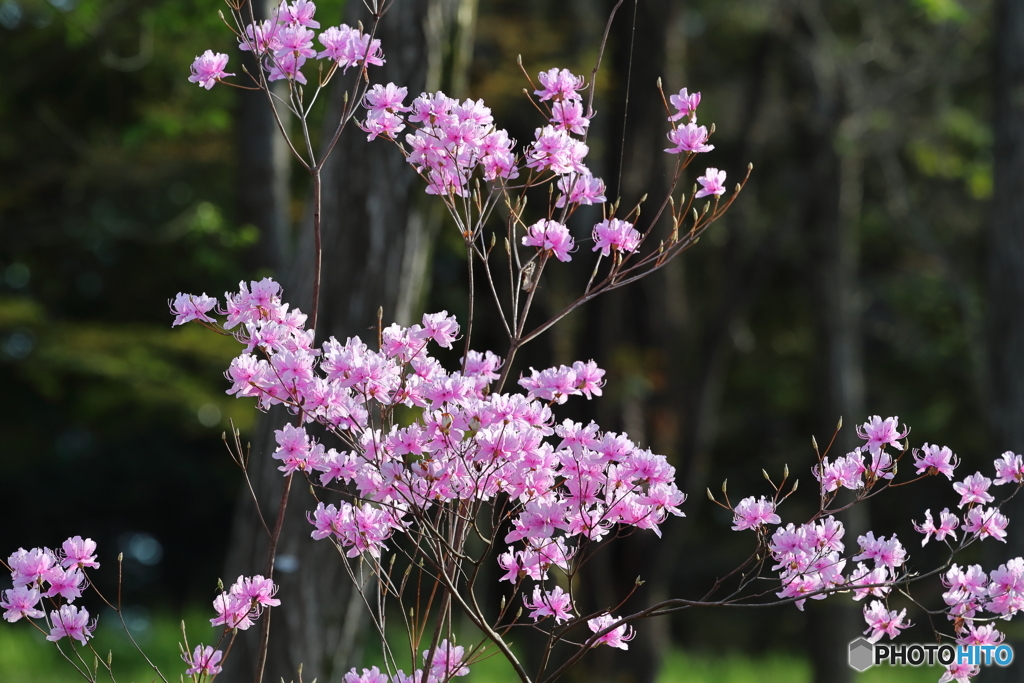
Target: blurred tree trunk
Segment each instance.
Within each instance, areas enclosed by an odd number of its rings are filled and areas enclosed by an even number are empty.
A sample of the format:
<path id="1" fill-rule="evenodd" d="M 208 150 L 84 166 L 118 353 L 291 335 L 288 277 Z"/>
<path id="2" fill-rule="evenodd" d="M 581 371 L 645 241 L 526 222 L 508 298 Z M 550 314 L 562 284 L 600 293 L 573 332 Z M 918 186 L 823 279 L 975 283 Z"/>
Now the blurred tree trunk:
<path id="1" fill-rule="evenodd" d="M 989 348 L 991 368 L 991 410 L 998 451 L 1024 452 L 1024 4 L 1018 0 L 1002 0 L 998 4 L 995 24 L 994 157 L 994 185 L 988 251 L 989 323 Z M 1004 669 L 987 667 L 979 680 L 1014 682 L 1024 681 L 1024 658 L 1017 657 L 1011 666 Z M 1004 559 L 1024 555 L 1024 535 L 1019 530 L 1008 535 Z M 1024 517 L 1024 500 L 1019 495 L 1003 510 L 1009 518 L 1019 524 Z M 1017 652 L 1024 652 L 1024 642 L 1018 639 L 1011 643 Z"/>
<path id="2" fill-rule="evenodd" d="M 812 103 L 805 122 L 808 140 L 807 179 L 802 224 L 813 255 L 809 275 L 817 330 L 820 406 L 816 420 L 819 446 L 825 449 L 841 417 L 845 425 L 837 435 L 829 457 L 844 455 L 858 446 L 854 425 L 862 420 L 864 411 L 864 382 L 858 266 L 859 254 L 858 226 L 863 192 L 863 157 L 858 139 L 858 106 L 863 106 L 860 65 L 844 57 L 828 15 L 837 8 L 825 0 L 806 0 L 797 4 L 793 29 L 800 42 L 796 56 L 802 84 Z M 854 680 L 847 659 L 848 643 L 859 635 L 859 607 L 841 598 L 807 603 L 809 652 L 815 683 L 840 683 Z M 849 545 L 866 529 L 867 511 L 863 503 L 840 516 L 847 529 L 844 541 Z M 861 10 L 871 12 L 866 3 Z"/>
<path id="3" fill-rule="evenodd" d="M 383 140 L 367 142 L 361 131 L 349 125 L 323 172 L 323 278 L 317 338 L 375 335 L 378 307 L 383 308 L 384 321 L 412 322 L 424 297 L 430 252 L 428 223 L 420 209 L 422 187 L 415 173 L 391 144 Z M 305 515 L 312 506 L 307 483 L 298 477 L 293 484 L 278 551 L 275 576 L 282 605 L 271 611 L 272 627 L 265 681 L 298 680 L 301 666 L 303 681 L 337 682 L 359 661 L 368 626 L 362 601 L 332 544 L 312 541 Z M 472 46 L 472 16 L 463 6 L 476 0 L 397 0 L 377 28 L 387 63 L 369 72 L 374 82 L 407 85 L 411 99 L 423 90 L 439 88 L 441 78 L 451 75 L 451 64 L 469 63 L 459 52 Z M 272 526 L 284 481 L 270 456 L 276 444 L 272 433 L 288 419 L 283 411 L 272 411 L 259 420 L 254 433 L 250 476 L 267 523 Z M 264 572 L 267 534 L 255 512 L 251 496 L 245 491 L 239 502 L 229 546 L 225 584 L 239 575 Z M 306 218 L 292 257 L 281 273 L 287 301 L 307 311 L 311 297 L 313 248 L 310 219 Z M 231 663 L 221 678 L 227 683 L 253 682 L 259 647 L 259 627 L 240 634 Z M 328 136 L 341 111 L 343 90 L 335 83 L 325 121 Z M 371 20 L 361 1 L 348 3 L 345 21 L 352 26 L 360 19 L 368 28 Z"/>
<path id="4" fill-rule="evenodd" d="M 261 237 L 255 267 L 270 268 L 279 274 L 289 262 L 291 240 L 290 199 L 290 178 L 291 154 L 284 139 L 279 132 L 264 92 L 255 90 L 238 90 L 238 102 L 235 120 L 238 171 L 236 176 L 238 215 L 239 222 L 255 225 L 260 231 Z M 278 4 L 273 0 L 253 0 L 252 8 L 256 22 L 269 18 Z M 249 52 L 243 54 L 244 67 L 253 73 L 260 67 Z M 286 82 L 280 81 L 272 85 L 278 95 L 287 94 Z"/>

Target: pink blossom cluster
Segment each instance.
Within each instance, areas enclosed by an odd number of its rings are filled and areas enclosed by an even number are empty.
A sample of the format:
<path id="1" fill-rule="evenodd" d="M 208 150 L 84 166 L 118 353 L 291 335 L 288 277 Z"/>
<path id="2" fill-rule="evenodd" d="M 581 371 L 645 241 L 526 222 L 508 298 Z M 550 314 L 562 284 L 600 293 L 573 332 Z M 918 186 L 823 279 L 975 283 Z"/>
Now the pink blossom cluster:
<path id="1" fill-rule="evenodd" d="M 667 136 L 673 146 L 664 150 L 669 153 L 674 154 L 685 153 L 689 154 L 702 153 L 713 150 L 715 146 L 707 144 L 709 133 L 706 127 L 697 125 L 697 116 L 696 111 L 702 96 L 699 92 L 691 94 L 684 88 L 676 95 L 670 96 L 670 103 L 677 110 L 667 118 L 674 126 Z M 690 119 L 686 124 L 677 127 L 675 122 L 683 118 Z"/>
<path id="2" fill-rule="evenodd" d="M 271 19 L 245 25 L 238 37 L 240 50 L 251 52 L 259 58 L 269 81 L 284 80 L 306 85 L 307 80 L 301 69 L 307 60 L 312 58 L 329 60 L 344 72 L 351 66 L 380 65 L 384 63 L 379 41 L 357 29 L 344 24 L 326 29 L 317 35 L 314 29 L 320 29 L 320 23 L 313 18 L 316 11 L 315 3 L 309 0 L 296 0 L 292 3 L 282 2 Z M 190 80 L 209 90 L 218 81 L 234 74 L 225 72 L 229 55 L 207 51 L 192 63 Z M 314 45 L 315 37 L 324 49 L 318 51 Z"/>
<path id="3" fill-rule="evenodd" d="M 513 149 L 514 143 L 505 130 L 495 129 L 491 110 L 480 100 L 467 99 L 460 102 L 439 91 L 433 94 L 421 93 L 408 107 L 403 103 L 408 90 L 390 83 L 386 86 L 376 85 L 366 93 L 363 103 L 368 115 L 360 125 L 371 140 L 379 135 L 394 139 L 397 133 L 405 128 L 406 123 L 414 124 L 415 131 L 405 136 L 408 147 L 405 158 L 428 181 L 428 194 L 468 196 L 470 176 L 479 167 L 486 181 L 518 177 L 518 169 Z"/>
<path id="4" fill-rule="evenodd" d="M 539 172 L 550 171 L 559 177 L 556 206 L 604 203 L 604 182 L 594 177 L 582 162 L 590 149 L 578 136 L 585 135 L 590 117 L 584 113 L 580 92 L 585 80 L 564 69 L 552 69 L 538 76 L 543 89 L 534 91 L 541 102 L 551 101 L 549 124 L 536 129 L 535 138 L 518 159 L 513 150 L 515 143 L 504 130 L 495 127 L 490 109 L 480 100 L 468 99 L 460 103 L 441 92 L 420 94 L 408 107 L 404 102 L 408 90 L 390 84 L 373 86 L 363 99 L 368 114 L 360 126 L 371 139 L 381 135 L 392 139 L 410 123 L 416 131 L 406 135 L 407 159 L 428 181 L 427 193 L 445 196 L 468 196 L 471 176 L 478 167 L 486 182 L 518 178 L 523 167 Z"/>
<path id="5" fill-rule="evenodd" d="M 264 279 L 227 294 L 219 312 L 246 350 L 228 367 L 229 394 L 256 398 L 261 409 L 283 403 L 298 419 L 275 433 L 281 472 L 318 476 L 321 486 L 350 485 L 359 495 L 355 501 L 320 502 L 309 516 L 313 538 L 333 540 L 351 556 L 380 557 L 391 534 L 401 533 L 428 511 L 461 501 L 484 503 L 506 495 L 514 504 L 507 518 L 512 528 L 505 539 L 509 549 L 498 559 L 507 579 L 517 585 L 525 578 L 542 581 L 551 567 L 568 569 L 578 536 L 596 542 L 619 525 L 656 530 L 669 514 L 679 515 L 684 496 L 674 484 L 674 470 L 663 457 L 636 446 L 626 435 L 600 431 L 595 423 L 556 422 L 551 408 L 573 396 L 601 396 L 604 372 L 592 361 L 531 372 L 519 382 L 526 394 L 491 391 L 502 361 L 492 353 L 469 352 L 463 369 L 450 373 L 428 352 L 430 343 L 449 348 L 460 334 L 457 322 L 445 312 L 424 315 L 421 323 L 407 328 L 393 325 L 381 331 L 379 350 L 371 350 L 360 338 L 329 339 L 315 350 L 301 314 L 281 302 L 278 284 Z M 236 600 L 234 589 L 217 598 L 218 622 L 241 628 L 250 623 L 250 601 Z M 566 617 L 566 598 L 553 592 L 537 595 L 532 605 L 538 616 Z M 370 415 L 387 415 L 400 405 L 415 410 L 411 423 L 383 428 Z M 339 436 L 339 448 L 327 448 L 305 429 L 315 421 Z"/>
<path id="6" fill-rule="evenodd" d="M 465 662 L 465 649 L 461 646 L 456 646 L 447 639 L 443 639 L 438 644 L 430 660 L 430 666 L 425 669 L 416 669 L 410 676 L 399 670 L 390 677 L 376 666 L 363 669 L 361 674 L 353 667 L 343 678 L 343 683 L 443 683 L 457 677 L 468 675 L 469 669 Z M 422 652 L 425 665 L 430 655 L 430 650 Z"/>
<path id="7" fill-rule="evenodd" d="M 4 608 L 4 619 L 12 623 L 24 618 L 47 620 L 49 627 L 47 640 L 54 641 L 67 637 L 77 640 L 84 645 L 92 636 L 97 620 L 89 621 L 89 613 L 86 609 L 73 604 L 82 594 L 89 582 L 83 570 L 100 566 L 96 559 L 96 542 L 76 536 L 64 541 L 61 550 L 56 552 L 46 548 L 19 549 L 8 557 L 6 564 L 10 570 L 13 588 L 5 591 L 0 598 L 0 608 Z M 47 616 L 39 603 L 47 597 L 56 609 Z"/>

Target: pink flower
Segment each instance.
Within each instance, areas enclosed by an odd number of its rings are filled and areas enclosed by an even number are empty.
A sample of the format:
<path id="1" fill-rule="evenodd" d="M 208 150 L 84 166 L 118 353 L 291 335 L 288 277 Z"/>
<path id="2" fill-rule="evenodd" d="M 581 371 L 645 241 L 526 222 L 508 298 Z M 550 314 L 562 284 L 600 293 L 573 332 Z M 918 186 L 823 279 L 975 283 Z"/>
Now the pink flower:
<path id="1" fill-rule="evenodd" d="M 296 82 L 304 85 L 308 82 L 300 69 L 306 61 L 306 57 L 295 52 L 283 52 L 275 55 L 268 76 L 268 81 L 287 80 L 295 80 Z"/>
<path id="2" fill-rule="evenodd" d="M 630 625 L 622 624 L 601 636 L 595 641 L 595 645 L 605 644 L 615 648 L 626 650 L 628 649 L 627 641 L 631 640 L 636 634 Z M 592 632 L 597 633 L 611 626 L 619 618 L 606 614 L 588 620 L 587 624 Z"/>
<path id="3" fill-rule="evenodd" d="M 459 333 L 459 326 L 454 316 L 450 316 L 446 310 L 436 313 L 423 315 L 422 322 L 422 331 L 415 336 L 420 339 L 431 339 L 443 348 L 451 348 Z"/>
<path id="4" fill-rule="evenodd" d="M 592 250 L 596 251 L 600 250 L 604 256 L 610 255 L 611 251 L 626 253 L 633 253 L 639 248 L 641 237 L 640 233 L 633 228 L 633 224 L 617 219 L 607 219 L 595 225 L 592 234 L 595 244 Z"/>
<path id="5" fill-rule="evenodd" d="M 96 560 L 96 543 L 91 539 L 87 539 L 83 540 L 79 535 L 66 540 L 62 545 L 64 558 L 61 562 L 61 565 L 66 568 L 73 566 L 84 568 L 99 568 L 99 564 Z"/>
<path id="6" fill-rule="evenodd" d="M 853 557 L 853 561 L 859 561 L 863 559 L 873 559 L 876 567 L 884 566 L 892 570 L 903 564 L 906 558 L 906 552 L 894 534 L 888 542 L 884 536 L 875 539 L 873 532 L 869 531 L 866 535 L 857 537 L 861 548 L 861 553 Z"/>
<path id="7" fill-rule="evenodd" d="M 371 44 L 369 35 L 343 24 L 337 27 L 330 27 L 321 33 L 318 39 L 326 49 L 317 55 L 318 59 L 330 59 L 335 61 L 339 67 L 346 71 L 351 66 L 362 64 L 365 55 L 367 65 L 381 65 L 385 62 L 380 47 L 380 40 L 374 39 Z"/>
<path id="8" fill-rule="evenodd" d="M 961 495 L 961 499 L 958 505 L 961 508 L 968 504 L 977 503 L 982 504 L 994 501 L 994 497 L 990 494 L 986 492 L 991 484 L 990 479 L 978 472 L 969 476 L 962 482 L 953 483 L 953 490 Z"/>
<path id="9" fill-rule="evenodd" d="M 60 567 L 55 567 L 48 572 L 47 580 L 50 584 L 50 588 L 44 593 L 44 597 L 52 597 L 59 595 L 71 602 L 80 597 L 82 593 L 82 587 L 85 582 L 85 577 L 80 568 L 65 570 Z"/>
<path id="10" fill-rule="evenodd" d="M 522 238 L 522 245 L 527 246 L 532 246 L 555 256 L 559 261 L 566 262 L 571 260 L 570 252 L 574 249 L 575 244 L 567 228 L 564 224 L 551 220 L 542 219 L 527 228 L 528 234 Z"/>
<path id="11" fill-rule="evenodd" d="M 572 172 L 581 173 L 586 169 L 581 160 L 587 155 L 589 148 L 585 143 L 570 136 L 568 131 L 550 125 L 535 130 L 535 141 L 526 152 L 527 167 L 542 170 L 551 170 L 554 174 L 562 175 Z"/>
<path id="12" fill-rule="evenodd" d="M 271 579 L 264 578 L 261 574 L 251 577 L 239 576 L 236 582 L 231 587 L 229 591 L 250 601 L 258 607 L 269 607 L 281 605 L 280 599 L 272 598 L 278 588 Z"/>
<path id="13" fill-rule="evenodd" d="M 89 614 L 87 610 L 73 605 L 62 605 L 58 611 L 53 611 L 49 614 L 52 625 L 50 633 L 45 639 L 55 642 L 66 636 L 79 641 L 85 646 L 87 640 L 91 637 L 96 625 L 96 620 L 89 624 Z"/>
<path id="14" fill-rule="evenodd" d="M 5 609 L 4 619 L 12 623 L 24 617 L 36 619 L 45 617 L 45 613 L 37 607 L 42 596 L 37 589 L 26 586 L 17 586 L 12 589 L 3 592 L 3 597 L 0 601 L 0 608 Z"/>
<path id="15" fill-rule="evenodd" d="M 585 81 L 582 76 L 576 76 L 566 69 L 553 68 L 547 71 L 538 73 L 538 79 L 544 89 L 534 91 L 541 101 L 552 99 L 556 101 L 582 98 L 577 91 L 584 87 Z"/>
<path id="16" fill-rule="evenodd" d="M 963 528 L 966 533 L 977 533 L 979 538 L 983 539 L 988 537 L 992 537 L 1001 542 L 1006 542 L 1006 528 L 1009 520 L 996 508 L 972 507 L 966 514 Z"/>
<path id="17" fill-rule="evenodd" d="M 925 443 L 920 452 L 915 449 L 913 456 L 917 475 L 926 472 L 930 474 L 942 474 L 951 480 L 953 475 L 953 471 L 959 464 L 960 460 L 949 448 L 944 446 L 930 445 Z"/>
<path id="18" fill-rule="evenodd" d="M 528 596 L 523 596 L 524 603 L 527 609 L 531 610 L 530 615 L 535 621 L 548 616 L 554 617 L 556 624 L 572 619 L 572 603 L 571 594 L 564 592 L 562 588 L 557 586 L 551 591 L 542 591 L 541 586 L 534 586 L 532 603 Z"/>
<path id="19" fill-rule="evenodd" d="M 550 120 L 557 128 L 569 131 L 578 135 L 583 135 L 588 127 L 590 122 L 589 118 L 583 115 L 582 108 L 582 103 L 578 100 L 573 99 L 555 102 L 552 107 L 552 116 Z"/>
<path id="20" fill-rule="evenodd" d="M 430 667 L 430 675 L 436 680 L 441 681 L 448 680 L 455 676 L 466 676 L 470 669 L 463 664 L 464 650 L 463 646 L 454 646 L 446 639 L 440 642 L 434 652 Z M 423 655 L 425 661 L 430 651 L 424 651 Z"/>
<path id="21" fill-rule="evenodd" d="M 243 51 L 253 51 L 258 55 L 262 55 L 267 52 L 278 48 L 280 44 L 277 35 L 281 25 L 266 19 L 262 23 L 246 25 L 245 36 L 239 37 L 239 49 Z"/>
<path id="22" fill-rule="evenodd" d="M 922 541 L 922 546 L 926 545 L 930 539 L 931 535 L 934 534 L 937 541 L 943 540 L 946 536 L 950 536 L 954 539 L 957 538 L 955 530 L 959 524 L 959 520 L 955 514 L 949 512 L 947 507 L 940 514 L 940 523 L 935 527 L 930 509 L 925 512 L 925 521 L 919 526 L 915 521 L 913 524 L 916 530 L 926 535 Z"/>
<path id="23" fill-rule="evenodd" d="M 602 179 L 593 177 L 588 169 L 582 172 L 565 175 L 559 178 L 557 186 L 561 193 L 556 202 L 556 207 L 561 208 L 565 206 L 567 202 L 571 204 L 582 204 L 591 205 L 595 203 L 603 203 L 607 200 L 604 194 L 606 188 Z"/>
<path id="24" fill-rule="evenodd" d="M 299 25 L 282 27 L 277 33 L 277 43 L 274 53 L 275 58 L 279 60 L 288 55 L 310 58 L 316 57 L 317 53 L 313 46 L 314 31 Z"/>
<path id="25" fill-rule="evenodd" d="M 872 601 L 870 607 L 864 607 L 864 617 L 868 627 L 864 632 L 866 634 L 870 633 L 868 640 L 873 643 L 878 642 L 883 635 L 889 635 L 890 640 L 895 638 L 900 631 L 912 625 L 904 621 L 906 616 L 906 608 L 899 612 L 886 610 L 885 605 L 880 601 Z"/>
<path id="26" fill-rule="evenodd" d="M 668 121 L 675 121 L 685 117 L 694 118 L 696 110 L 701 100 L 701 93 L 697 92 L 689 94 L 687 88 L 682 88 L 677 95 L 671 95 L 669 98 L 670 103 L 677 109 L 677 113 L 668 117 Z"/>
<path id="27" fill-rule="evenodd" d="M 393 83 L 389 83 L 385 86 L 376 83 L 371 90 L 367 91 L 364 97 L 364 106 L 373 113 L 388 112 L 394 113 L 409 111 L 409 107 L 404 106 L 403 103 L 408 91 L 406 87 L 398 87 Z"/>
<path id="28" fill-rule="evenodd" d="M 972 623 L 968 625 L 969 633 L 958 639 L 958 642 L 965 645 L 997 645 L 1003 642 L 1005 635 L 996 629 L 993 623 L 978 625 Z"/>
<path id="29" fill-rule="evenodd" d="M 767 500 L 764 495 L 758 500 L 751 496 L 743 499 L 734 509 L 734 524 L 731 530 L 742 530 L 756 528 L 765 524 L 781 524 L 781 519 L 775 512 L 775 506 L 773 502 Z"/>
<path id="30" fill-rule="evenodd" d="M 12 571 L 12 581 L 14 586 L 36 585 L 40 581 L 48 578 L 52 567 L 57 564 L 57 559 L 49 549 L 34 548 L 29 551 L 20 548 L 9 557 L 7 563 Z"/>
<path id="31" fill-rule="evenodd" d="M 838 457 L 833 463 L 829 463 L 828 458 L 823 458 L 821 463 L 812 469 L 812 473 L 820 483 L 822 494 L 837 490 L 841 487 L 854 490 L 864 487 L 863 475 L 865 471 L 863 456 L 858 449 L 844 456 Z"/>
<path id="32" fill-rule="evenodd" d="M 955 681 L 958 683 L 963 683 L 980 674 L 980 666 L 963 663 L 953 663 L 947 667 L 945 671 L 938 681 L 938 683 L 948 683 Z"/>
<path id="33" fill-rule="evenodd" d="M 706 144 L 708 136 L 708 132 L 705 126 L 698 126 L 692 122 L 673 130 L 667 134 L 668 139 L 674 146 L 663 150 L 669 153 L 678 154 L 683 152 L 692 153 L 704 153 L 713 150 L 715 146 Z"/>
<path id="34" fill-rule="evenodd" d="M 237 593 L 222 592 L 213 602 L 214 608 L 218 616 L 210 620 L 212 626 L 223 625 L 229 629 L 246 630 L 251 627 L 258 616 L 258 612 L 253 608 L 251 600 Z"/>
<path id="35" fill-rule="evenodd" d="M 1019 484 L 1024 483 L 1024 458 L 1020 455 L 1007 450 L 995 463 L 994 462 L 997 476 L 994 484 L 999 485 L 1013 483 Z"/>
<path id="36" fill-rule="evenodd" d="M 216 650 L 211 646 L 197 645 L 191 657 L 187 652 L 181 655 L 188 667 L 186 674 L 190 676 L 199 675 L 206 675 L 213 676 L 219 674 L 223 668 L 218 665 L 222 657 L 222 651 Z"/>
<path id="37" fill-rule="evenodd" d="M 697 178 L 698 183 L 703 187 L 695 194 L 695 198 L 700 198 L 712 195 L 719 196 L 725 193 L 724 183 L 726 178 L 726 172 L 713 168 L 707 168 L 705 175 Z"/>
<path id="38" fill-rule="evenodd" d="M 899 450 L 903 450 L 903 446 L 899 442 L 909 434 L 909 429 L 900 432 L 898 428 L 898 417 L 889 417 L 883 421 L 878 415 L 870 417 L 869 421 L 857 427 L 857 433 L 859 437 L 868 441 L 865 446 L 870 453 L 875 454 L 890 445 Z"/>
<path id="39" fill-rule="evenodd" d="M 288 5 L 283 1 L 278 9 L 278 21 L 291 24 L 295 24 L 312 28 L 319 28 L 321 24 L 313 19 L 316 9 L 314 2 L 307 0 L 297 0 L 290 5 Z"/>
<path id="40" fill-rule="evenodd" d="M 422 678 L 422 670 L 417 670 L 418 676 L 406 677 L 403 672 L 398 671 L 392 682 L 385 673 L 381 672 L 377 666 L 374 666 L 369 669 L 364 668 L 360 676 L 354 666 L 343 678 L 343 683 L 423 683 Z"/>
<path id="41" fill-rule="evenodd" d="M 196 57 L 191 67 L 191 74 L 188 79 L 191 82 L 196 83 L 208 90 L 212 88 L 215 83 L 224 77 L 236 75 L 224 71 L 229 59 L 228 55 L 221 53 L 214 53 L 210 50 L 206 50 L 203 55 Z"/>
<path id="42" fill-rule="evenodd" d="M 172 327 L 194 320 L 201 320 L 206 322 L 215 323 L 214 319 L 207 315 L 217 304 L 216 298 L 208 297 L 205 293 L 201 295 L 192 295 L 179 292 L 173 302 L 169 302 L 171 312 L 175 317 Z"/>

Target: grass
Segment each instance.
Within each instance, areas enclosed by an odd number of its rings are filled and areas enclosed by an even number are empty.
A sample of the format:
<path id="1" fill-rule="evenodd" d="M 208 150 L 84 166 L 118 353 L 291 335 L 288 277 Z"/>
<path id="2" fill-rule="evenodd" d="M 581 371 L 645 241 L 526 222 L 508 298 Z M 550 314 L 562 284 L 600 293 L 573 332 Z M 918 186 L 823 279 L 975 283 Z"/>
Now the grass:
<path id="1" fill-rule="evenodd" d="M 758 657 L 732 652 L 725 656 L 713 656 L 676 649 L 667 656 L 659 683 L 809 683 L 811 679 L 810 664 L 797 656 L 777 653 Z M 84 680 L 40 633 L 23 623 L 11 625 L 0 623 L 0 681 L 23 683 L 74 683 Z M 109 614 L 93 640 L 99 652 L 112 651 L 116 680 L 120 683 L 148 683 L 159 680 L 134 649 Z M 177 645 L 181 635 L 178 620 L 166 615 L 156 615 L 141 632 L 140 643 L 168 679 L 175 682 L 184 669 Z M 857 683 L 935 683 L 941 675 L 940 667 L 885 667 L 871 668 L 856 678 Z M 511 683 L 515 680 L 510 669 L 500 657 L 494 657 L 476 664 L 462 683 Z M 208 634 L 210 629 L 204 613 L 196 612 L 186 616 L 189 634 Z M 91 652 L 86 659 L 92 664 Z"/>

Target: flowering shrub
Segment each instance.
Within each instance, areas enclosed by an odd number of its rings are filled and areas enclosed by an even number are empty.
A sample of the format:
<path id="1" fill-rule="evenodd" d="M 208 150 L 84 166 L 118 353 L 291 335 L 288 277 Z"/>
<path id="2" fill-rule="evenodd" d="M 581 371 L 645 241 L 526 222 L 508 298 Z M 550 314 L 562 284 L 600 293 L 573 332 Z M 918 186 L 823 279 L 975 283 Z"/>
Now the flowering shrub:
<path id="1" fill-rule="evenodd" d="M 424 315 L 418 325 L 381 327 L 371 344 L 357 337 L 315 343 L 319 274 L 319 211 L 314 212 L 316 285 L 309 316 L 283 300 L 280 286 L 270 279 L 245 283 L 222 298 L 179 293 L 170 304 L 175 326 L 193 321 L 234 338 L 244 347 L 226 371 L 231 396 L 253 399 L 261 411 L 280 404 L 293 418 L 276 432 L 274 458 L 288 485 L 298 475 L 313 491 L 307 513 L 312 538 L 336 545 L 384 640 L 385 666 L 348 672 L 346 683 L 441 683 L 467 674 L 471 665 L 496 648 L 524 681 L 553 681 L 594 646 L 628 649 L 634 621 L 701 605 L 792 603 L 798 608 L 841 592 L 870 603 L 863 609 L 868 639 L 894 638 L 909 625 L 906 609 L 891 609 L 894 588 L 938 576 L 955 641 L 964 644 L 999 644 L 1004 636 L 987 620 L 1012 617 L 1024 607 L 1024 559 L 1016 558 L 990 572 L 953 563 L 954 555 L 979 540 L 1006 538 L 1007 521 L 989 487 L 1024 484 L 1022 456 L 1008 452 L 995 462 L 995 481 L 978 472 L 952 484 L 961 513 L 925 511 L 917 532 L 948 547 L 950 559 L 932 571 L 907 571 L 907 551 L 895 534 L 864 533 L 849 552 L 838 513 L 888 489 L 940 474 L 952 482 L 959 459 L 947 448 L 926 444 L 912 452 L 897 418 L 872 418 L 856 429 L 865 444 L 838 458 L 822 452 L 811 470 L 818 484 L 818 510 L 806 523 L 782 522 L 781 506 L 796 490 L 787 470 L 768 495 L 746 496 L 736 504 L 707 495 L 732 515 L 734 531 L 753 531 L 757 552 L 699 601 L 671 598 L 627 616 L 614 616 L 623 603 L 586 615 L 575 601 L 582 563 L 609 534 L 654 531 L 685 502 L 669 462 L 621 434 L 555 416 L 570 397 L 601 397 L 605 373 L 593 360 L 523 373 L 514 392 L 506 389 L 516 352 L 581 304 L 654 271 L 688 248 L 730 207 L 743 185 L 726 199 L 725 171 L 708 167 L 690 193 L 675 194 L 685 171 L 698 154 L 710 152 L 713 129 L 696 123 L 701 96 L 684 88 L 666 99 L 668 152 L 676 158 L 671 190 L 645 226 L 639 225 L 640 205 L 623 216 L 585 164 L 594 83 L 563 68 L 541 72 L 530 87 L 546 120 L 529 143 L 519 149 L 481 101 L 423 92 L 406 105 L 407 87 L 369 83 L 369 69 L 386 59 L 373 30 L 387 7 L 373 6 L 375 22 L 369 32 L 343 25 L 320 31 L 312 1 L 294 0 L 265 22 L 244 21 L 242 3 L 231 4 L 240 49 L 256 55 L 262 68 L 249 85 L 268 91 L 272 81 L 285 81 L 289 97 L 268 100 L 305 121 L 316 94 L 337 72 L 355 68 L 352 102 L 321 156 L 315 156 L 308 138 L 290 147 L 313 177 L 314 202 L 319 206 L 319 172 L 347 122 L 363 107 L 358 126 L 369 138 L 390 140 L 448 209 L 469 255 L 471 287 L 466 331 L 447 311 Z M 96 621 L 76 602 L 91 583 L 86 570 L 98 569 L 95 542 L 74 536 L 59 551 L 19 549 L 6 560 L 15 585 L 0 600 L 7 621 L 26 619 L 58 645 L 89 648 Z M 270 576 L 243 576 L 214 598 L 212 625 L 223 627 L 217 644 L 182 645 L 185 674 L 197 683 L 213 679 L 227 662 L 234 637 L 282 601 Z M 549 261 L 568 262 L 582 252 L 594 260 L 592 275 L 577 299 L 546 321 L 527 326 L 537 286 Z M 508 341 L 506 357 L 472 348 L 473 263 L 479 263 Z M 547 651 L 562 642 L 576 649 L 563 663 L 529 674 L 508 643 L 509 631 L 526 626 L 547 633 Z M 390 599 L 408 616 L 410 650 L 423 660 L 400 662 L 384 635 Z M 496 615 L 483 610 L 475 595 L 485 563 L 497 564 L 508 590 Z M 194 62 L 189 80 L 207 89 L 227 78 L 228 56 L 207 51 Z M 579 248 L 588 237 L 572 233 L 568 221 L 581 205 L 603 205 L 603 218 L 590 229 L 590 251 Z M 453 613 L 462 613 L 483 638 L 471 647 L 455 644 Z M 431 355 L 434 345 L 448 349 L 463 344 L 459 367 L 451 370 Z M 527 219 L 526 194 L 546 185 L 548 200 L 534 219 Z M 967 680 L 978 668 L 954 663 L 940 680 Z M 897 482 L 897 464 L 910 453 L 915 477 Z M 302 70 L 310 59 L 327 60 L 313 82 Z M 87 680 L 96 680 L 98 672 L 79 659 L 69 659 Z M 494 216 L 499 205 L 509 210 L 503 225 Z M 101 602 L 121 612 L 97 590 Z"/>

